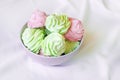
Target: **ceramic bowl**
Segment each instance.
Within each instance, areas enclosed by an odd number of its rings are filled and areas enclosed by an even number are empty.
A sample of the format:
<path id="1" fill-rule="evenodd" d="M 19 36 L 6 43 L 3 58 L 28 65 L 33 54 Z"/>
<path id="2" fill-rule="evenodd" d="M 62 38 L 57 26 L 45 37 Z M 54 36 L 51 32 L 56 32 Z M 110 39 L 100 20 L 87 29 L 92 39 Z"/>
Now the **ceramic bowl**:
<path id="1" fill-rule="evenodd" d="M 26 53 L 28 56 L 29 57 L 34 61 L 35 61 L 41 64 L 48 65 L 63 65 L 61 64 L 68 62 L 66 61 L 71 60 L 72 57 L 77 54 L 83 41 L 83 38 L 80 42 L 80 45 L 73 51 L 67 54 L 61 56 L 55 57 L 49 57 L 41 55 L 36 54 L 32 52 L 25 47 L 21 38 L 23 32 L 26 27 L 27 27 L 26 24 L 25 24 L 21 30 L 20 35 L 21 42 L 26 51 Z"/>

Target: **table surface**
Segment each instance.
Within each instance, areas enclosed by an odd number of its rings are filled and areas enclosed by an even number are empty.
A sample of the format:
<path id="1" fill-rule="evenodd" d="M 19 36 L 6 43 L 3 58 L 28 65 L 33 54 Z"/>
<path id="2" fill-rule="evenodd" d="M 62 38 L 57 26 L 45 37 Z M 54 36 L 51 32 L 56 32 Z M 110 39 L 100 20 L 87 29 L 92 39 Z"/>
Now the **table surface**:
<path id="1" fill-rule="evenodd" d="M 120 75 L 119 77 L 120 71 L 120 39 L 120 9 L 119 0 L 50 0 L 0 0 L 0 54 L 0 80 L 120 80 Z M 78 54 L 74 57 L 67 63 L 63 65 L 59 66 L 45 66 L 35 62 L 30 59 L 25 55 L 25 51 L 21 44 L 20 43 L 19 34 L 22 27 L 27 21 L 30 17 L 30 16 L 35 9 L 41 9 L 39 10 L 44 11 L 48 14 L 49 14 L 57 12 L 64 13 L 72 17 L 80 19 L 83 22 L 85 30 L 84 41 Z"/>

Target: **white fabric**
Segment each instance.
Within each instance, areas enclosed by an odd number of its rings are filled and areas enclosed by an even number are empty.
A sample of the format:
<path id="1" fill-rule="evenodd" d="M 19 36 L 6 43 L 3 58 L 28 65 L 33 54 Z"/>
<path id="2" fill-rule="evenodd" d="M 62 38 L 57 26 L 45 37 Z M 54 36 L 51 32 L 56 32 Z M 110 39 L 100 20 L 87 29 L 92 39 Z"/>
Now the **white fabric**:
<path id="1" fill-rule="evenodd" d="M 120 80 L 120 75 L 119 77 L 120 71 L 120 14 L 120 4 L 119 6 L 120 0 L 0 0 L 0 54 L 0 80 Z M 25 53 L 24 49 L 20 43 L 19 34 L 22 27 L 29 18 L 32 13 L 36 8 L 37 8 L 48 13 L 49 14 L 56 12 L 65 13 L 70 16 L 73 17 L 80 19 L 83 22 L 85 30 L 85 38 L 82 46 L 79 53 L 70 61 L 66 64 L 61 66 L 45 66 L 34 62 L 29 59 L 25 54 Z"/>

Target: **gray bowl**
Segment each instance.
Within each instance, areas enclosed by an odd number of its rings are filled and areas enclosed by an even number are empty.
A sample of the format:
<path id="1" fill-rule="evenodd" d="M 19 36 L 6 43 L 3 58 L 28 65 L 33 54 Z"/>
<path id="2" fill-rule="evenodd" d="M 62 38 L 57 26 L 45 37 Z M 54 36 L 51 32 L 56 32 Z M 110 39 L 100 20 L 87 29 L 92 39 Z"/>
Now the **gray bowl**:
<path id="1" fill-rule="evenodd" d="M 75 55 L 77 54 L 83 41 L 83 38 L 81 41 L 79 46 L 73 51 L 67 54 L 57 57 L 49 57 L 41 55 L 38 55 L 32 52 L 25 47 L 21 38 L 22 36 L 22 34 L 25 28 L 27 27 L 26 24 L 25 24 L 22 29 L 20 33 L 20 36 L 21 42 L 26 51 L 26 53 L 28 56 L 29 57 L 34 61 L 35 61 L 41 64 L 48 65 L 61 65 L 69 60 Z"/>

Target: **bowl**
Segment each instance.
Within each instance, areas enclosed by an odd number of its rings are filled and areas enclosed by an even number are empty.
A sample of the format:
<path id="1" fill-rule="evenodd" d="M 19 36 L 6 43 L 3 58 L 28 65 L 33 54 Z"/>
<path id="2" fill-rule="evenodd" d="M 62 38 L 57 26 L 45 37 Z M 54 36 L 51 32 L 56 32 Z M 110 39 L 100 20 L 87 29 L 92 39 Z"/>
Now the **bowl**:
<path id="1" fill-rule="evenodd" d="M 24 30 L 27 26 L 26 23 L 22 28 L 20 34 L 21 43 L 25 49 L 26 51 L 27 56 L 33 60 L 34 61 L 44 65 L 51 65 L 49 66 L 62 65 L 64 63 L 65 63 L 70 60 L 73 56 L 77 54 L 83 41 L 83 37 L 82 40 L 81 39 L 80 44 L 76 49 L 71 52 L 67 54 L 56 57 L 50 57 L 36 54 L 32 52 L 25 47 L 21 38 L 22 36 L 22 34 Z"/>

